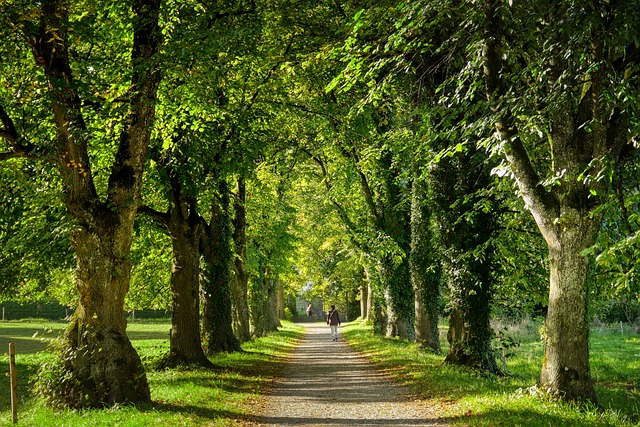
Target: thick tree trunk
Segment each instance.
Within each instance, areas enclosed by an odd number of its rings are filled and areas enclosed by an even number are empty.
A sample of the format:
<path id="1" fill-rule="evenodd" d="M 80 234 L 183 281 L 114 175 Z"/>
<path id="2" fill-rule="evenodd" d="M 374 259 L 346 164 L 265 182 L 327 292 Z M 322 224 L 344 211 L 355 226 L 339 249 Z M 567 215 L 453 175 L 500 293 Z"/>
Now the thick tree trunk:
<path id="1" fill-rule="evenodd" d="M 450 316 L 448 337 L 450 348 L 446 362 L 498 373 L 499 371 L 491 346 L 493 335 L 489 320 L 492 297 L 492 276 L 493 249 L 490 243 L 494 227 L 494 214 L 490 211 L 477 210 L 476 206 L 483 196 L 477 192 L 489 186 L 489 174 L 482 153 L 469 148 L 469 152 L 458 154 L 452 157 L 444 157 L 432 167 L 430 173 L 434 211 L 434 215 L 438 223 L 438 241 L 442 255 L 442 271 L 443 277 L 450 290 L 449 304 Z M 444 144 L 441 149 L 448 148 Z"/>
<path id="2" fill-rule="evenodd" d="M 390 237 L 396 245 L 396 253 L 387 253 L 379 259 L 380 273 L 380 279 L 382 283 L 387 307 L 387 322 L 386 337 L 392 337 L 397 336 L 404 339 L 414 339 L 414 313 L 415 315 L 413 288 L 411 283 L 410 268 L 408 260 L 410 249 L 410 219 L 409 210 L 401 207 L 400 196 L 402 191 L 398 186 L 398 170 L 393 165 L 392 154 L 386 150 L 380 161 L 384 171 L 384 189 L 381 195 L 383 215 L 380 219 L 380 224 L 386 235 Z"/>
<path id="3" fill-rule="evenodd" d="M 431 216 L 426 199 L 427 195 L 426 183 L 420 181 L 420 177 L 415 175 L 412 187 L 411 225 L 411 246 L 410 259 L 411 277 L 414 291 L 415 323 L 415 340 L 420 345 L 439 353 L 441 349 L 439 337 L 438 325 L 440 310 L 439 306 L 440 300 L 440 282 L 441 278 L 439 262 L 434 255 L 436 251 L 432 242 L 432 237 L 430 220 Z"/>
<path id="4" fill-rule="evenodd" d="M 612 31 L 619 5 L 599 4 L 586 14 L 589 24 L 574 27 L 579 33 L 565 32 L 567 40 L 584 40 L 571 49 L 577 56 L 549 57 L 550 77 L 560 77 L 566 88 L 558 99 L 555 83 L 546 87 L 553 91 L 545 95 L 541 92 L 541 101 L 546 108 L 551 98 L 554 106 L 553 116 L 543 118 L 548 121 L 549 152 L 533 160 L 517 126 L 519 118 L 512 117 L 511 110 L 498 111 L 495 123 L 496 134 L 502 143 L 521 195 L 546 241 L 549 249 L 550 271 L 549 307 L 545 327 L 545 353 L 540 379 L 541 386 L 553 394 L 569 400 L 586 400 L 597 404 L 597 398 L 590 373 L 586 300 L 589 266 L 589 259 L 581 253 L 594 243 L 600 222 L 594 211 L 606 193 L 606 177 L 622 159 L 624 148 L 630 148 L 631 136 L 630 130 L 631 114 L 623 105 L 608 102 L 608 94 L 617 91 L 617 84 L 628 85 L 636 76 L 632 71 L 636 61 L 621 61 L 611 53 L 609 36 L 617 31 Z M 486 24 L 484 29 L 483 66 L 488 99 L 495 105 L 503 105 L 503 97 L 515 87 L 512 78 L 521 70 L 509 70 L 502 61 L 504 54 L 501 48 L 505 33 L 500 2 L 486 1 L 484 7 Z M 551 159 L 547 164 L 539 167 L 540 159 Z M 567 12 L 562 6 L 556 12 L 561 15 Z M 553 178 L 553 185 L 543 185 L 549 178 Z M 506 75 L 509 80 L 508 87 L 501 77 Z"/>
<path id="5" fill-rule="evenodd" d="M 63 362 L 70 375 L 60 379 L 62 396 L 57 396 L 62 402 L 74 407 L 96 407 L 124 402 L 150 402 L 150 392 L 141 360 L 126 335 L 126 321 L 124 315 L 124 299 L 129 287 L 131 264 L 128 256 L 132 233 L 132 220 L 125 221 L 126 215 L 117 227 L 115 218 L 107 222 L 105 229 L 81 229 L 74 234 L 73 243 L 77 259 L 77 288 L 80 296 L 79 304 L 67 333 L 63 353 Z"/>
<path id="6" fill-rule="evenodd" d="M 235 256 L 233 264 L 234 272 L 235 273 L 232 279 L 232 291 L 233 319 L 234 333 L 240 342 L 245 342 L 251 339 L 248 299 L 247 247 L 246 230 L 246 212 L 245 208 L 246 198 L 246 187 L 244 179 L 240 177 L 237 183 L 237 193 L 234 201 L 233 240 L 235 244 Z"/>
<path id="7" fill-rule="evenodd" d="M 233 332 L 232 325 L 231 281 L 231 264 L 232 260 L 231 239 L 231 222 L 229 214 L 229 191 L 225 179 L 219 179 L 218 186 L 221 201 L 213 200 L 210 220 L 203 243 L 203 253 L 205 268 L 203 273 L 202 286 L 204 301 L 203 327 L 207 342 L 207 352 L 211 354 L 222 351 L 242 351 L 240 344 Z"/>
<path id="8" fill-rule="evenodd" d="M 164 362 L 164 366 L 173 367 L 184 364 L 196 364 L 206 367 L 214 366 L 207 358 L 202 348 L 201 337 L 199 300 L 200 254 L 199 246 L 200 240 L 199 226 L 194 218 L 190 221 L 179 214 L 180 206 L 172 211 L 168 226 L 172 240 L 173 250 L 173 265 L 171 279 L 172 305 L 172 326 L 170 336 L 170 352 L 168 357 Z"/>
<path id="9" fill-rule="evenodd" d="M 540 384 L 545 390 L 571 400 L 576 399 L 587 399 L 597 403 L 597 398 L 590 372 L 588 337 L 589 329 L 587 320 L 586 291 L 590 260 L 580 253 L 589 247 L 594 243 L 597 230 L 597 224 L 588 211 L 574 212 L 574 222 L 569 214 L 564 216 L 563 227 L 556 240 L 549 245 L 550 275 L 549 305 L 545 326 L 544 344 L 545 350 L 540 380 Z"/>

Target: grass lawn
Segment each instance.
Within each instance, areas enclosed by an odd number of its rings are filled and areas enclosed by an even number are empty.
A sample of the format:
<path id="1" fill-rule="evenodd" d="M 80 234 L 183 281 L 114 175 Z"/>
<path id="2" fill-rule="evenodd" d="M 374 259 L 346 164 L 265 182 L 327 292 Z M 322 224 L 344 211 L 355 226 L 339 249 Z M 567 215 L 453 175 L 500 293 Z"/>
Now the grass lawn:
<path id="1" fill-rule="evenodd" d="M 52 409 L 37 401 L 30 392 L 29 378 L 35 374 L 39 364 L 52 356 L 44 351 L 49 340 L 55 338 L 64 328 L 66 324 L 42 321 L 23 322 L 0 322 L 0 348 L 4 348 L 0 362 L 0 372 L 8 372 L 8 342 L 16 342 L 16 362 L 18 367 L 19 399 L 18 425 L 38 427 L 115 426 L 139 427 L 218 426 L 241 426 L 248 407 L 257 403 L 260 396 L 266 392 L 285 361 L 287 356 L 303 333 L 303 328 L 288 322 L 283 322 L 283 326 L 279 332 L 243 345 L 244 354 L 221 354 L 211 358 L 214 363 L 227 369 L 220 371 L 196 369 L 153 371 L 150 365 L 168 351 L 168 341 L 169 323 L 129 323 L 128 334 L 146 366 L 153 401 L 151 405 L 143 407 L 125 407 L 102 410 L 70 411 Z M 11 426 L 9 378 L 0 382 L 0 426 Z"/>
<path id="2" fill-rule="evenodd" d="M 443 338 L 443 354 L 437 355 L 422 351 L 414 343 L 372 335 L 371 327 L 359 322 L 351 322 L 341 329 L 344 337 L 353 347 L 373 360 L 390 376 L 412 388 L 439 408 L 448 423 L 458 426 L 581 426 L 640 426 L 640 335 L 629 332 L 593 330 L 591 340 L 591 363 L 601 407 L 580 407 L 551 400 L 535 393 L 535 384 L 542 361 L 542 347 L 535 324 L 508 332 L 521 344 L 513 350 L 516 355 L 506 359 L 507 377 L 481 375 L 473 371 L 443 364 L 446 342 Z M 260 404 L 260 398 L 269 388 L 303 331 L 301 327 L 285 321 L 279 332 L 244 345 L 245 354 L 219 354 L 211 361 L 225 367 L 225 371 L 189 370 L 154 371 L 150 369 L 154 361 L 168 350 L 169 323 L 131 323 L 128 328 L 129 335 L 147 367 L 153 403 L 144 407 L 123 407 L 100 410 L 74 411 L 54 410 L 37 401 L 30 393 L 29 377 L 35 374 L 37 366 L 51 356 L 44 351 L 47 341 L 57 336 L 65 325 L 61 323 L 32 321 L 0 323 L 0 346 L 7 351 L 9 341 L 16 342 L 19 383 L 19 426 L 128 426 L 176 427 L 181 426 L 243 426 L 248 406 Z M 0 382 L 0 425 L 10 425 L 9 379 Z M 8 372 L 8 358 L 6 354 L 0 358 L 1 372 Z"/>
<path id="3" fill-rule="evenodd" d="M 537 333 L 538 325 L 530 326 L 528 331 L 520 329 L 509 333 L 521 344 L 511 351 L 516 354 L 506 359 L 507 376 L 503 377 L 479 374 L 470 370 L 443 364 L 444 356 L 448 350 L 446 340 L 442 340 L 443 354 L 437 355 L 421 350 L 414 343 L 372 335 L 370 326 L 354 322 L 343 328 L 344 335 L 351 345 L 374 360 L 388 375 L 407 385 L 440 408 L 450 424 L 466 426 L 524 426 L 528 427 L 585 426 L 640 426 L 640 336 L 630 330 L 624 336 L 618 331 L 600 332 L 596 330 L 592 332 L 590 352 L 592 372 L 600 402 L 600 407 L 579 407 L 575 405 L 557 402 L 537 393 L 535 386 L 542 363 L 543 348 Z M 446 336 L 446 328 L 441 330 L 441 337 Z"/>

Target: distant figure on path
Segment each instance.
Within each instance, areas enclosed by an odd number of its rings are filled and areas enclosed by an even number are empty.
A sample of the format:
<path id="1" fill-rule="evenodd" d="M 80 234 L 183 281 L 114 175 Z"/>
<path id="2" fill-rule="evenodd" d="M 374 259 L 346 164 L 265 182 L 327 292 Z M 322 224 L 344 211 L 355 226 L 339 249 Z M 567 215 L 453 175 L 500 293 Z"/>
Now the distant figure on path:
<path id="1" fill-rule="evenodd" d="M 308 317 L 311 317 L 313 315 L 313 311 L 312 308 L 311 303 L 309 303 L 307 308 L 306 311 Z"/>
<path id="2" fill-rule="evenodd" d="M 335 305 L 331 305 L 331 310 L 327 316 L 327 324 L 330 325 L 331 333 L 332 337 L 332 341 L 338 341 L 338 326 L 341 324 L 338 311 L 335 307 Z"/>

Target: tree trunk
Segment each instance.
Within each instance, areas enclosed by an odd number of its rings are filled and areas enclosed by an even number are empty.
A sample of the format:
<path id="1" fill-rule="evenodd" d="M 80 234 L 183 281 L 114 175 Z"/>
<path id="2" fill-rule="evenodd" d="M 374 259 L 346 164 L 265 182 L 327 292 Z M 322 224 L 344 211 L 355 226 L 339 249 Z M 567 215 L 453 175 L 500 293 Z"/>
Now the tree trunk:
<path id="1" fill-rule="evenodd" d="M 566 31 L 566 40 L 584 40 L 572 49 L 579 58 L 570 56 L 549 58 L 550 76 L 561 76 L 566 88 L 559 99 L 555 85 L 550 94 L 541 93 L 541 102 L 546 106 L 551 98 L 554 104 L 553 116 L 543 118 L 548 122 L 549 151 L 539 158 L 532 159 L 517 126 L 518 120 L 511 115 L 510 110 L 499 111 L 495 118 L 495 134 L 503 144 L 505 157 L 508 161 L 522 197 L 535 220 L 548 245 L 550 266 L 549 306 L 545 326 L 545 353 L 539 384 L 551 393 L 568 400 L 586 400 L 597 404 L 597 397 L 590 373 L 586 300 L 589 266 L 589 259 L 582 253 L 594 243 L 601 222 L 594 210 L 603 200 L 606 178 L 622 160 L 623 150 L 630 147 L 631 137 L 630 130 L 631 118 L 629 110 L 620 104 L 607 102 L 609 94 L 619 90 L 616 85 L 628 85 L 636 76 L 631 71 L 636 62 L 620 61 L 611 54 L 608 37 L 618 32 L 612 28 L 619 5 L 600 4 L 584 16 L 589 20 L 589 26 L 577 25 L 578 35 Z M 488 100 L 500 106 L 507 91 L 507 84 L 502 80 L 503 76 L 515 76 L 521 70 L 510 70 L 503 63 L 502 41 L 504 36 L 500 2 L 487 1 L 484 6 L 485 21 L 483 55 L 483 68 Z M 509 92 L 516 81 L 507 77 Z M 541 185 L 549 178 L 553 178 L 553 185 Z M 541 159 L 552 160 L 538 168 Z"/>
<path id="2" fill-rule="evenodd" d="M 589 269 L 589 259 L 580 253 L 594 243 L 598 225 L 589 215 L 589 211 L 577 213 L 577 221 L 572 223 L 567 219 L 557 243 L 549 246 L 550 276 L 549 304 L 545 327 L 544 343 L 545 350 L 540 380 L 541 386 L 552 393 L 571 399 L 580 398 L 598 402 L 590 372 L 588 337 L 589 333 L 587 318 L 585 287 Z"/>
<path id="3" fill-rule="evenodd" d="M 234 272 L 232 283 L 233 322 L 235 335 L 240 342 L 245 342 L 251 339 L 248 299 L 247 247 L 246 230 L 246 212 L 245 208 L 246 198 L 246 187 L 244 178 L 240 177 L 237 183 L 237 193 L 234 201 L 233 240 L 235 244 L 235 256 L 233 264 Z"/>
<path id="4" fill-rule="evenodd" d="M 168 227 L 172 241 L 173 251 L 173 263 L 171 279 L 172 303 L 172 326 L 170 336 L 170 354 L 163 364 L 167 367 L 173 367 L 183 364 L 196 364 L 206 367 L 214 366 L 207 358 L 202 348 L 201 337 L 199 296 L 200 288 L 199 284 L 200 270 L 200 228 L 194 202 L 186 215 L 187 219 L 183 214 L 182 210 L 186 203 L 176 203 L 169 214 Z"/>
<path id="5" fill-rule="evenodd" d="M 414 339 L 413 317 L 414 309 L 413 303 L 414 297 L 411 287 L 409 267 L 406 257 L 399 263 L 390 256 L 386 256 L 381 260 L 380 269 L 380 274 L 381 280 L 384 285 L 384 293 L 386 304 L 386 317 L 387 325 L 385 334 L 388 338 L 397 337 L 404 339 Z"/>
<path id="6" fill-rule="evenodd" d="M 278 314 L 278 299 L 279 289 L 281 288 L 281 284 L 280 280 L 276 279 L 272 279 L 269 281 L 268 294 L 268 332 L 277 331 L 277 328 L 281 326 L 280 320 Z"/>
<path id="7" fill-rule="evenodd" d="M 415 302 L 415 340 L 420 346 L 429 348 L 439 353 L 441 349 L 439 337 L 438 325 L 440 310 L 439 306 L 440 298 L 440 273 L 439 262 L 433 254 L 436 252 L 432 241 L 430 219 L 431 215 L 428 207 L 426 185 L 419 176 L 415 176 L 412 186 L 411 229 L 411 248 L 410 257 L 411 277 L 413 285 Z"/>
<path id="8" fill-rule="evenodd" d="M 401 207 L 400 197 L 402 191 L 397 184 L 398 178 L 398 171 L 393 166 L 392 152 L 385 151 L 380 160 L 384 173 L 384 188 L 380 198 L 383 213 L 380 223 L 385 234 L 391 238 L 396 245 L 395 253 L 386 253 L 379 259 L 380 273 L 380 279 L 382 283 L 387 307 L 387 324 L 386 337 L 392 337 L 397 336 L 403 339 L 414 339 L 414 313 L 415 315 L 413 288 L 411 283 L 410 268 L 408 260 L 410 249 L 410 219 L 409 210 Z"/>
<path id="9" fill-rule="evenodd" d="M 268 270 L 262 263 L 260 260 L 261 264 L 259 267 L 260 275 L 259 280 L 253 281 L 250 291 L 250 305 L 251 323 L 253 328 L 252 335 L 259 337 L 265 336 L 269 330 L 269 308 L 269 293 L 268 289 L 270 280 Z"/>
<path id="10" fill-rule="evenodd" d="M 124 314 L 124 299 L 129 287 L 131 264 L 129 257 L 124 256 L 130 247 L 132 232 L 132 221 L 123 221 L 118 224 L 116 218 L 106 222 L 104 229 L 81 229 L 74 234 L 73 243 L 77 259 L 76 273 L 79 304 L 66 335 L 63 357 L 64 367 L 72 375 L 61 379 L 62 402 L 74 407 L 96 407 L 124 402 L 150 402 L 150 392 L 141 360 L 126 335 L 126 322 Z"/>
<path id="11" fill-rule="evenodd" d="M 470 147 L 468 152 L 451 157 L 443 156 L 430 170 L 430 180 L 433 189 L 434 215 L 438 223 L 438 242 L 442 255 L 442 273 L 450 291 L 449 311 L 450 317 L 448 337 L 450 349 L 445 361 L 454 364 L 467 366 L 496 373 L 500 372 L 491 346 L 493 334 L 489 321 L 492 294 L 492 269 L 493 249 L 490 243 L 494 227 L 494 212 L 476 209 L 476 205 L 492 204 L 491 200 L 483 200 L 479 191 L 489 187 L 489 174 L 482 153 Z M 444 144 L 440 149 L 447 149 Z"/>
<path id="12" fill-rule="evenodd" d="M 280 320 L 285 318 L 284 314 L 285 302 L 285 295 L 284 288 L 281 281 L 277 281 L 276 298 L 276 315 L 275 319 L 277 320 L 277 326 L 280 326 Z"/>
<path id="13" fill-rule="evenodd" d="M 363 281 L 360 286 L 359 290 L 360 296 L 360 315 L 361 319 L 366 320 L 367 318 L 368 296 L 368 283 L 364 281 Z"/>
<path id="14" fill-rule="evenodd" d="M 373 309 L 374 311 L 374 292 L 371 281 L 367 279 L 367 295 L 366 318 L 367 320 L 371 320 L 372 314 Z M 369 277 L 368 273 L 366 277 Z"/>
<path id="15" fill-rule="evenodd" d="M 202 288 L 204 296 L 204 304 L 203 327 L 207 342 L 207 352 L 211 354 L 222 351 L 242 351 L 240 344 L 233 332 L 232 325 L 231 281 L 231 228 L 229 212 L 229 192 L 225 179 L 219 179 L 218 184 L 220 201 L 213 199 L 211 211 L 211 216 L 203 243 L 203 256 L 205 265 L 202 282 Z"/>

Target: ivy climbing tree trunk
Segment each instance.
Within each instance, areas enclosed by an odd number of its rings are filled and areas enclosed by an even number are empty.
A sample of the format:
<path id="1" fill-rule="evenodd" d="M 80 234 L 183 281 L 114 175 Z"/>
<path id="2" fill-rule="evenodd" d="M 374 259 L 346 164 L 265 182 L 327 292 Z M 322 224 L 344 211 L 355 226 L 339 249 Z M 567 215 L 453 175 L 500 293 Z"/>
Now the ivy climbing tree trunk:
<path id="1" fill-rule="evenodd" d="M 399 202 L 402 190 L 398 185 L 398 172 L 393 165 L 392 153 L 388 150 L 383 150 L 380 160 L 384 183 L 380 198 L 380 202 L 382 215 L 378 223 L 384 233 L 396 243 L 396 253 L 388 253 L 381 256 L 379 260 L 380 277 L 384 290 L 387 312 L 387 324 L 386 337 L 392 337 L 397 336 L 404 339 L 414 339 L 414 328 L 415 302 L 411 280 L 409 260 L 410 248 L 410 230 L 409 211 Z"/>
<path id="2" fill-rule="evenodd" d="M 2 115 L 3 137 L 11 143 L 15 153 L 27 150 L 29 156 L 44 156 L 55 163 L 62 177 L 65 203 L 76 224 L 72 245 L 76 255 L 76 274 L 79 303 L 66 334 L 62 354 L 63 375 L 50 392 L 57 403 L 74 407 L 97 407 L 120 403 L 141 403 L 150 401 L 150 392 L 143 366 L 138 355 L 127 337 L 124 313 L 124 300 L 129 288 L 131 269 L 130 249 L 133 237 L 133 226 L 139 204 L 143 170 L 155 116 L 156 94 L 161 77 L 158 67 L 157 55 L 161 41 L 161 33 L 158 23 L 160 0 L 138 0 L 131 3 L 133 32 L 130 70 L 131 80 L 126 97 L 128 106 L 108 181 L 105 201 L 100 198 L 94 184 L 89 153 L 91 134 L 83 118 L 82 103 L 78 90 L 82 85 L 74 79 L 70 60 L 69 35 L 70 29 L 68 1 L 45 0 L 34 6 L 41 9 L 29 25 L 20 25 L 36 62 L 42 69 L 48 84 L 50 107 L 56 135 L 51 147 L 35 151 L 21 140 L 7 113 Z"/>
<path id="3" fill-rule="evenodd" d="M 222 351 L 242 351 L 240 344 L 233 332 L 232 325 L 231 276 L 232 251 L 231 246 L 231 228 L 229 188 L 225 180 L 217 177 L 217 184 L 219 199 L 212 202 L 210 222 L 206 228 L 206 234 L 203 240 L 203 255 L 205 267 L 203 272 L 202 285 L 204 300 L 203 329 L 207 340 L 206 348 L 209 354 Z"/>
<path id="4" fill-rule="evenodd" d="M 233 238 L 235 249 L 235 257 L 233 262 L 232 295 L 234 332 L 240 342 L 245 342 L 251 339 L 250 328 L 250 319 L 248 301 L 247 247 L 246 228 L 246 185 L 244 177 L 239 177 L 237 183 L 237 192 L 234 201 Z"/>
<path id="5" fill-rule="evenodd" d="M 415 307 L 415 342 L 438 353 L 441 349 L 439 337 L 438 325 L 440 310 L 439 306 L 440 298 L 440 282 L 441 278 L 439 262 L 434 255 L 436 251 L 432 241 L 432 234 L 431 215 L 427 201 L 427 191 L 426 184 L 416 170 L 412 186 L 411 225 L 411 244 L 410 259 L 411 277 L 414 289 Z"/>
<path id="6" fill-rule="evenodd" d="M 494 215 L 489 207 L 480 211 L 475 205 L 486 205 L 477 192 L 489 186 L 488 172 L 484 163 L 485 157 L 470 146 L 467 153 L 459 153 L 453 157 L 443 156 L 432 168 L 430 172 L 433 187 L 434 211 L 438 225 L 438 240 L 442 256 L 443 276 L 450 290 L 448 340 L 451 348 L 444 361 L 454 364 L 468 366 L 495 373 L 499 372 L 491 345 L 493 334 L 489 321 L 492 293 L 492 279 L 491 275 L 493 251 L 490 243 L 494 227 Z"/>

